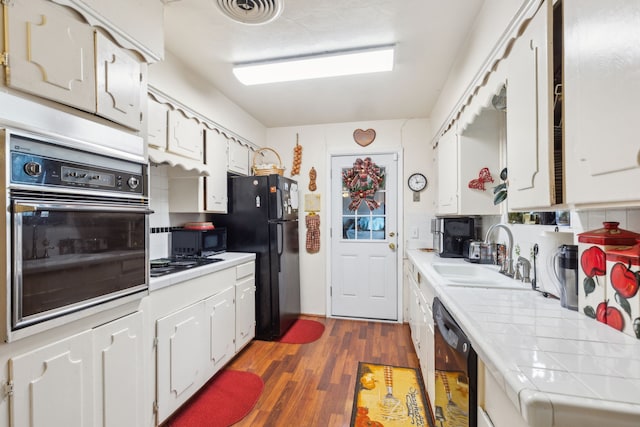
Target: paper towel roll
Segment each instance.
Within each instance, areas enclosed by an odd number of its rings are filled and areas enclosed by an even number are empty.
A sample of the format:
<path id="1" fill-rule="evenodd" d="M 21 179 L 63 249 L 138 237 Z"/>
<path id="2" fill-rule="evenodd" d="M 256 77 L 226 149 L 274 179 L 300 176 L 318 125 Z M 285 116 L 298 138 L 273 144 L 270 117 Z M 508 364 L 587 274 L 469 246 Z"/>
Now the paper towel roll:
<path id="1" fill-rule="evenodd" d="M 536 270 L 537 275 L 536 284 L 540 290 L 554 295 L 560 298 L 560 293 L 559 284 L 555 278 L 553 270 L 553 257 L 560 245 L 567 244 L 573 244 L 574 234 L 569 232 L 543 231 L 540 235 L 540 240 L 538 243 L 538 255 L 536 259 Z"/>

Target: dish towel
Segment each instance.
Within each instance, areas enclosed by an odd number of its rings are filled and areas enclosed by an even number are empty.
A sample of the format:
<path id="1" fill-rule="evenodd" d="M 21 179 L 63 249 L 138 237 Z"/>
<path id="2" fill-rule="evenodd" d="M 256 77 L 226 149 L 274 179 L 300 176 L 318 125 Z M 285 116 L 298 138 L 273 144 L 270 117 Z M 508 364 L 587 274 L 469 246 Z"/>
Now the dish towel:
<path id="1" fill-rule="evenodd" d="M 306 240 L 306 246 L 307 252 L 312 253 L 317 253 L 320 249 L 320 217 L 316 214 L 310 214 L 305 217 L 305 221 L 307 229 Z"/>

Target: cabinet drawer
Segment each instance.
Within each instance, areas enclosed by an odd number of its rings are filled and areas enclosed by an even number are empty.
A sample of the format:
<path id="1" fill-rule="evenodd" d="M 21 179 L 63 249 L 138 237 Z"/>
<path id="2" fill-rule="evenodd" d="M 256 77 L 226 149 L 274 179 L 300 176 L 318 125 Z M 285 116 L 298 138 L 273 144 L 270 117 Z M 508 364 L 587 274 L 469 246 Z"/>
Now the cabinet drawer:
<path id="1" fill-rule="evenodd" d="M 236 269 L 236 279 L 240 279 L 249 276 L 254 275 L 255 271 L 255 267 L 254 262 L 250 262 L 237 266 Z"/>

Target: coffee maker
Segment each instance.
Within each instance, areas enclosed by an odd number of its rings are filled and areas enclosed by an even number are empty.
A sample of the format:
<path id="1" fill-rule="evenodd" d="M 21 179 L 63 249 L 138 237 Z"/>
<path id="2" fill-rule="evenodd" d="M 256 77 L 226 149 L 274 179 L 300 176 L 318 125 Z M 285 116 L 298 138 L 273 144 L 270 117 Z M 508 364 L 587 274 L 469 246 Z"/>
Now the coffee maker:
<path id="1" fill-rule="evenodd" d="M 437 217 L 432 219 L 431 224 L 431 231 L 433 235 L 433 246 L 435 253 L 441 257 L 451 258 L 464 257 L 468 257 L 469 246 L 469 242 L 475 238 L 475 221 L 473 217 L 464 217 Z"/>
<path id="2" fill-rule="evenodd" d="M 570 245 L 562 244 L 558 249 L 553 257 L 553 270 L 555 278 L 558 282 L 560 293 L 561 306 L 573 310 L 578 310 L 578 245 Z"/>

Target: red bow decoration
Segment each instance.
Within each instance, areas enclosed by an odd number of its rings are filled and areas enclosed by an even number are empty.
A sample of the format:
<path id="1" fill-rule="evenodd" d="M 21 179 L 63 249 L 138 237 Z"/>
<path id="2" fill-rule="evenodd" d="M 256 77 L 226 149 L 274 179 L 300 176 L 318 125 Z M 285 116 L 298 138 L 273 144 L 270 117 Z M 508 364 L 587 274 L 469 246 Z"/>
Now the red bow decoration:
<path id="1" fill-rule="evenodd" d="M 478 179 L 473 179 L 468 183 L 468 187 L 472 189 L 476 189 L 480 190 L 485 191 L 485 186 L 483 185 L 487 182 L 494 182 L 494 181 L 488 168 L 485 167 L 480 170 Z"/>

